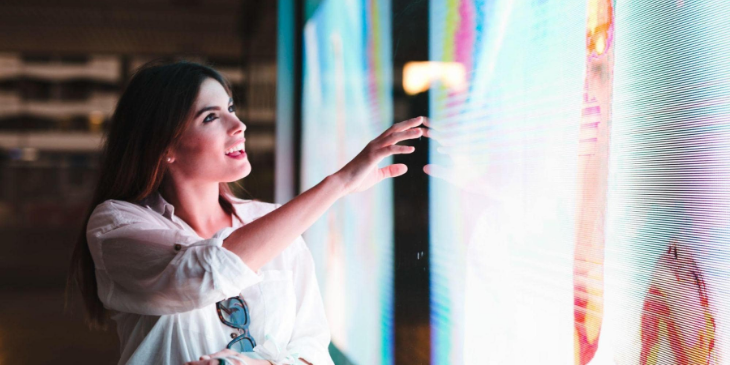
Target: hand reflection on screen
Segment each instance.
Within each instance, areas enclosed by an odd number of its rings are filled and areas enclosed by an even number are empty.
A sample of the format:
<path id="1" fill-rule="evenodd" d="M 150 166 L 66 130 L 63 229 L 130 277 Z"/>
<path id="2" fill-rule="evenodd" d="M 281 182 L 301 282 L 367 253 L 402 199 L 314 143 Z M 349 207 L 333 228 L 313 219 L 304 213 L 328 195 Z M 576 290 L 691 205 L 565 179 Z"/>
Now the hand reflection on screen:
<path id="1" fill-rule="evenodd" d="M 464 192 L 490 198 L 498 198 L 499 196 L 488 179 L 488 168 L 486 164 L 481 164 L 473 161 L 471 154 L 469 145 L 458 145 L 450 140 L 446 133 L 427 124 L 430 129 L 423 135 L 431 139 L 438 155 L 435 159 L 442 163 L 431 163 L 424 166 L 423 171 L 430 176 L 444 181 Z"/>

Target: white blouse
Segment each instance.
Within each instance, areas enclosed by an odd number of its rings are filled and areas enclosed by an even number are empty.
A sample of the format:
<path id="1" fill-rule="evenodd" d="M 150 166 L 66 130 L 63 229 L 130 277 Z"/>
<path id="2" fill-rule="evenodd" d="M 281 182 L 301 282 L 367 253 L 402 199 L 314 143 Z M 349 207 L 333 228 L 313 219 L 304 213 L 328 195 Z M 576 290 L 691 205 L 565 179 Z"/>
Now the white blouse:
<path id="1" fill-rule="evenodd" d="M 240 332 L 222 323 L 216 311 L 216 302 L 241 294 L 248 305 L 251 317 L 249 332 L 258 344 L 254 351 L 244 355 L 284 364 L 300 358 L 314 364 L 333 364 L 328 352 L 330 334 L 315 274 L 312 256 L 301 236 L 279 255 L 255 273 L 236 255 L 222 247 L 223 240 L 244 223 L 234 219 L 233 227 L 224 228 L 209 239 L 203 239 L 186 223 L 174 215 L 174 207 L 165 201 L 159 193 L 154 193 L 138 204 L 116 200 L 107 200 L 95 208 L 88 222 L 87 239 L 95 265 L 99 297 L 116 322 L 121 345 L 120 364 L 152 364 L 179 365 L 223 349 Z M 281 205 L 230 198 L 242 222 L 250 222 L 276 209 Z"/>

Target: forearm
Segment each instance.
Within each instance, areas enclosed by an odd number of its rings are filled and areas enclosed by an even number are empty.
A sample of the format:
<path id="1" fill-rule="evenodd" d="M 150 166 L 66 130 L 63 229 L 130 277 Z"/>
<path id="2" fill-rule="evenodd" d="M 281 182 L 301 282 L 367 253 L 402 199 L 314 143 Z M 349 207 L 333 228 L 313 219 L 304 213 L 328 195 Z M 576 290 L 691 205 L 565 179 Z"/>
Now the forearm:
<path id="1" fill-rule="evenodd" d="M 307 229 L 320 217 L 341 197 L 345 195 L 345 185 L 335 173 L 326 178 L 317 185 L 296 197 L 272 212 L 234 231 L 223 243 L 223 247 L 238 255 L 248 267 L 255 271 L 274 258 Z"/>

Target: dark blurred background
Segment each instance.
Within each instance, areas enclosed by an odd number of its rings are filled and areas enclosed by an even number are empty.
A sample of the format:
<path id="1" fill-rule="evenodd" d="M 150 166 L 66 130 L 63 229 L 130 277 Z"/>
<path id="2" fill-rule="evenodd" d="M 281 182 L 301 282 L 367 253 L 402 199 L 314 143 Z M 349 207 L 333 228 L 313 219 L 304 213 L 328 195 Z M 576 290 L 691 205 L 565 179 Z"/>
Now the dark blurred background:
<path id="1" fill-rule="evenodd" d="M 211 64 L 232 82 L 240 117 L 247 125 L 247 146 L 255 178 L 241 180 L 245 190 L 237 192 L 243 197 L 273 202 L 274 190 L 275 102 L 276 96 L 276 1 L 226 0 L 148 0 L 142 1 L 80 0 L 48 1 L 0 1 L 0 248 L 0 364 L 115 364 L 118 359 L 118 341 L 113 327 L 104 332 L 86 330 L 78 301 L 70 314 L 63 311 L 65 277 L 72 247 L 78 234 L 95 184 L 102 135 L 120 93 L 134 69 L 153 59 L 184 59 Z"/>

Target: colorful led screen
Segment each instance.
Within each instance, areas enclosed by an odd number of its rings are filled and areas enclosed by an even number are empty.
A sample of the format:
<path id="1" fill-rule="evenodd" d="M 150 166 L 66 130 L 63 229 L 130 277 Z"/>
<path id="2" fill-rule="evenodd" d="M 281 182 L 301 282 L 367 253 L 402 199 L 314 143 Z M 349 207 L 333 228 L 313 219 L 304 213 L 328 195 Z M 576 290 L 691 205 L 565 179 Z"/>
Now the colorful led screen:
<path id="1" fill-rule="evenodd" d="M 430 0 L 430 60 L 459 66 L 464 70 L 462 82 L 433 83 L 430 90 L 431 119 L 437 136 L 431 147 L 430 223 L 431 245 L 431 347 L 433 364 L 730 364 L 730 61 L 730 4 L 710 1 L 542 0 L 520 1 Z"/>
<path id="2" fill-rule="evenodd" d="M 392 124 L 392 92 L 390 26 L 390 3 L 386 0 L 366 0 L 348 1 L 326 0 L 321 2 L 306 23 L 304 30 L 304 65 L 302 148 L 302 189 L 309 189 L 342 167 L 359 153 L 371 139 L 376 137 Z M 393 232 L 392 183 L 384 182 L 367 191 L 347 196 L 336 203 L 304 235 L 315 258 L 318 277 L 332 334 L 332 343 L 352 361 L 359 364 L 388 364 L 393 362 L 393 276 L 392 272 Z"/>

